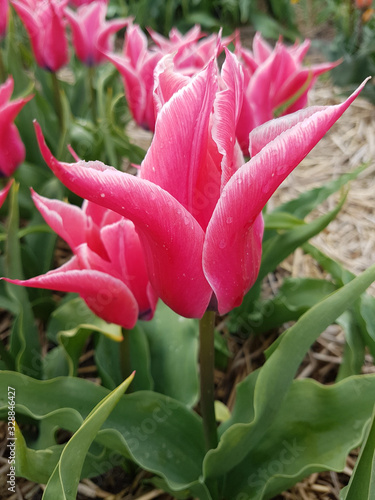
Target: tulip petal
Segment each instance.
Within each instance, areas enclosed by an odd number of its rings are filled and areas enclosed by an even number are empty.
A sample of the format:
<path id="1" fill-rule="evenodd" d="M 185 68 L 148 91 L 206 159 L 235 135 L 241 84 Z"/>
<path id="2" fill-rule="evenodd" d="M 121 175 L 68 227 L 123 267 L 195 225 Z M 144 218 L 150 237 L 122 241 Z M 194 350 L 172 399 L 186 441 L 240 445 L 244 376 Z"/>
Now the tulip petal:
<path id="1" fill-rule="evenodd" d="M 279 118 L 270 121 L 254 129 L 250 134 L 250 152 L 251 156 L 256 155 L 259 151 L 283 132 L 289 129 L 315 115 L 319 116 L 327 111 L 327 116 L 331 116 L 333 121 L 336 121 L 358 95 L 362 90 L 369 78 L 367 78 L 352 94 L 347 100 L 342 103 L 335 106 L 313 106 Z M 322 135 L 330 128 L 331 124 L 325 129 Z"/>
<path id="2" fill-rule="evenodd" d="M 32 198 L 37 208 L 47 223 L 60 237 L 66 241 L 71 248 L 73 250 L 85 241 L 86 222 L 82 210 L 75 206 L 58 200 L 53 200 L 40 196 L 31 188 Z"/>
<path id="3" fill-rule="evenodd" d="M 150 304 L 148 286 L 149 280 L 145 262 L 143 249 L 133 223 L 129 220 L 122 218 L 121 220 L 113 224 L 105 226 L 101 231 L 101 237 L 114 270 L 115 269 L 121 270 L 122 275 L 118 277 L 127 284 L 135 297 L 139 307 L 139 314 L 143 317 L 148 315 L 155 310 L 157 297 L 155 296 Z"/>
<path id="4" fill-rule="evenodd" d="M 158 113 L 165 104 L 178 90 L 188 84 L 191 80 L 191 78 L 183 75 L 179 72 L 174 71 L 173 54 L 168 54 L 159 61 L 155 69 L 154 74 L 155 83 L 154 84 L 154 99 L 155 107 Z"/>
<path id="5" fill-rule="evenodd" d="M 14 181 L 14 179 L 11 179 L 4 188 L 0 190 L 0 207 L 2 206 L 6 199 L 10 189 Z"/>
<path id="6" fill-rule="evenodd" d="M 7 103 L 10 99 L 13 92 L 14 86 L 14 81 L 12 76 L 9 76 L 5 82 L 1 85 L 0 86 L 0 107 L 1 107 Z"/>
<path id="7" fill-rule="evenodd" d="M 241 298 L 251 285 L 251 281 L 257 273 L 260 241 L 262 225 L 259 219 L 263 208 L 275 190 L 316 144 L 347 108 L 363 87 L 363 85 L 342 104 L 324 108 L 278 135 L 265 146 L 246 164 L 237 171 L 228 182 L 221 195 L 207 229 L 203 253 L 203 265 L 205 274 L 217 297 L 219 312 L 222 314 L 239 305 Z M 262 127 L 265 132 L 269 125 L 273 131 L 277 130 L 272 121 Z M 253 243 L 256 248 L 251 250 Z"/>
<path id="8" fill-rule="evenodd" d="M 138 307 L 135 298 L 127 286 L 118 279 L 96 270 L 76 270 L 78 269 L 67 270 L 63 268 L 51 271 L 43 275 L 27 280 L 14 280 L 3 278 L 7 281 L 14 284 L 35 288 L 41 288 L 66 292 L 78 293 L 83 299 L 91 310 L 106 321 L 120 325 L 128 329 L 133 328 L 138 318 Z"/>
<path id="9" fill-rule="evenodd" d="M 173 309 L 180 314 L 187 317 L 200 317 L 204 314 L 212 293 L 203 273 L 201 257 L 202 253 L 204 234 L 200 226 L 188 211 L 166 191 L 150 182 L 105 166 L 100 162 L 79 162 L 72 165 L 56 161 L 44 142 L 40 127 L 36 123 L 36 130 L 39 144 L 43 157 L 55 174 L 69 189 L 83 197 L 117 212 L 131 220 L 135 225 L 144 249 L 150 280 L 157 294 Z"/>
<path id="10" fill-rule="evenodd" d="M 141 177 L 155 183 L 167 191 L 189 211 L 195 215 L 194 198 L 194 193 L 198 177 L 203 169 L 205 169 L 208 145 L 208 136 L 210 117 L 217 87 L 215 62 L 213 59 L 207 67 L 193 78 L 188 85 L 181 88 L 163 107 L 158 115 L 154 139 L 141 167 Z"/>
<path id="11" fill-rule="evenodd" d="M 233 174 L 242 163 L 238 164 L 239 156 L 235 154 L 236 141 L 235 132 L 243 102 L 243 74 L 237 58 L 226 49 L 226 59 L 223 65 L 221 74 L 224 82 L 227 88 L 217 94 L 214 105 L 214 120 L 212 130 L 212 136 L 218 147 L 219 152 L 223 155 L 221 166 L 222 173 L 221 178 L 221 187 L 223 188 Z"/>

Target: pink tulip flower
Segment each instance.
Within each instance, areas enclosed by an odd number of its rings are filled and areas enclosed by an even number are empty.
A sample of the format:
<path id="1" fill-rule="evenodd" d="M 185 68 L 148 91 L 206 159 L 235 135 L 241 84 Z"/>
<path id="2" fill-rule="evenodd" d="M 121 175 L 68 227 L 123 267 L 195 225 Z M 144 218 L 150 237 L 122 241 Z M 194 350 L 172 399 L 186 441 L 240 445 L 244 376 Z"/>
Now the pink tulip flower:
<path id="1" fill-rule="evenodd" d="M 302 61 L 310 47 L 310 40 L 305 40 L 302 44 L 298 44 L 288 47 L 279 40 L 274 49 L 257 33 L 254 38 L 252 52 L 242 47 L 238 39 L 236 43 L 236 53 L 242 62 L 245 78 L 245 96 L 241 113 L 237 128 L 237 137 L 244 154 L 248 155 L 249 139 L 249 133 L 256 127 L 272 119 L 277 114 L 282 116 L 301 109 L 307 105 L 308 93 L 319 75 L 330 70 L 340 62 L 318 64 L 310 67 L 302 66 Z"/>
<path id="2" fill-rule="evenodd" d="M 138 125 L 148 130 L 154 131 L 155 125 L 155 111 L 153 101 L 154 71 L 158 62 L 168 53 L 175 53 L 175 67 L 185 75 L 191 76 L 204 67 L 217 51 L 218 41 L 218 36 L 214 35 L 199 41 L 203 35 L 200 31 L 200 27 L 196 26 L 183 36 L 175 28 L 171 31 L 169 40 L 149 29 L 150 33 L 156 45 L 148 47 L 147 38 L 138 25 L 129 24 L 127 28 L 122 56 L 114 54 L 106 54 L 107 58 L 115 65 L 123 77 L 125 93 L 133 118 Z M 229 37 L 221 42 L 221 46 L 230 41 Z"/>
<path id="3" fill-rule="evenodd" d="M 21 98 L 10 101 L 14 86 L 13 78 L 10 75 L 4 84 L 0 85 L 0 175 L 10 176 L 14 171 L 25 159 L 25 148 L 15 124 L 13 123 L 17 115 L 23 107 L 33 96 L 31 95 L 25 98 Z"/>
<path id="4" fill-rule="evenodd" d="M 27 280 L 6 280 L 15 284 L 36 288 L 40 288 L 79 293 L 93 313 L 109 322 L 116 323 L 127 329 L 133 328 L 138 318 L 151 319 L 156 306 L 157 298 L 149 282 L 142 249 L 139 239 L 132 222 L 113 212 L 93 203 L 85 201 L 81 209 L 58 200 L 50 200 L 32 192 L 34 203 L 50 227 L 70 245 L 74 255 L 70 260 L 59 268 L 37 277 Z"/>
<path id="5" fill-rule="evenodd" d="M 64 9 L 68 0 L 11 0 L 11 2 L 22 21 L 28 33 L 36 60 L 38 65 L 44 69 L 55 72 L 67 63 L 68 59 L 68 43 L 65 31 Z"/>
<path id="6" fill-rule="evenodd" d="M 8 0 L 0 0 L 0 39 L 4 38 L 6 34 L 8 22 L 9 9 L 9 5 Z"/>
<path id="7" fill-rule="evenodd" d="M 235 132 L 243 98 L 243 73 L 235 56 L 228 52 L 222 69 L 220 89 L 218 83 L 216 62 L 212 61 L 192 79 L 172 70 L 171 58 L 162 60 L 156 71 L 155 91 L 159 108 L 153 142 L 142 164 L 139 178 L 96 162 L 63 163 L 54 158 L 45 143 L 40 127 L 36 125 L 37 136 L 43 157 L 58 178 L 70 189 L 83 197 L 117 212 L 133 221 L 144 249 L 151 284 L 159 297 L 172 309 L 183 316 L 200 318 L 208 308 L 216 308 L 222 315 L 241 304 L 244 295 L 256 281 L 260 265 L 263 228 L 262 209 L 276 189 L 316 144 L 347 108 L 360 91 L 363 85 L 341 105 L 308 108 L 295 114 L 270 121 L 252 132 L 250 139 L 251 160 L 245 164 L 235 136 Z"/>
<path id="8" fill-rule="evenodd" d="M 68 8 L 64 11 L 71 27 L 73 36 L 73 42 L 77 56 L 82 62 L 88 66 L 94 66 L 99 64 L 106 59 L 102 51 L 109 51 L 113 50 L 113 44 L 112 35 L 119 30 L 127 25 L 128 19 L 117 19 L 112 21 L 106 22 L 105 17 L 106 17 L 107 5 L 103 0 L 96 0 L 89 4 L 78 7 L 77 11 L 73 11 Z"/>

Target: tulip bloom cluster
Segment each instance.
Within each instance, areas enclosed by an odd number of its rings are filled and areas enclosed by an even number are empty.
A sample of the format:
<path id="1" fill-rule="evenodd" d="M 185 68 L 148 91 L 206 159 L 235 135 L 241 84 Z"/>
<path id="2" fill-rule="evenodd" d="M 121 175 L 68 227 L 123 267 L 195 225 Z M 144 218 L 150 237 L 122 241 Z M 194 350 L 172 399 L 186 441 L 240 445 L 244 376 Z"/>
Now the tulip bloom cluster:
<path id="1" fill-rule="evenodd" d="M 49 200 L 33 192 L 32 196 L 36 206 L 46 221 L 55 232 L 68 243 L 74 254 L 70 260 L 58 269 L 53 270 L 42 276 L 25 281 L 19 280 L 6 280 L 12 283 L 32 287 L 79 293 L 93 312 L 107 321 L 118 324 L 128 329 L 133 327 L 138 319 L 151 319 L 156 306 L 157 298 L 149 282 L 139 238 L 135 231 L 133 223 L 112 211 L 90 202 L 84 202 L 82 209 L 57 200 Z"/>
<path id="2" fill-rule="evenodd" d="M 314 84 L 318 76 L 334 68 L 340 62 L 316 64 L 310 67 L 302 66 L 302 62 L 310 47 L 310 40 L 306 40 L 301 44 L 296 43 L 289 48 L 279 40 L 274 49 L 261 37 L 260 33 L 256 33 L 253 42 L 253 50 L 251 51 L 241 46 L 239 39 L 236 40 L 236 53 L 243 65 L 245 81 L 245 95 L 243 105 L 237 127 L 237 136 L 243 152 L 247 155 L 249 144 L 249 133 L 256 127 L 274 118 L 275 114 L 286 115 L 304 108 L 307 104 L 308 93 Z"/>
<path id="3" fill-rule="evenodd" d="M 113 50 L 113 44 L 112 35 L 127 25 L 129 19 L 117 19 L 107 22 L 105 20 L 107 8 L 106 2 L 98 0 L 86 5 L 82 5 L 75 11 L 68 8 L 65 10 L 65 14 L 71 27 L 73 36 L 73 42 L 77 56 L 82 62 L 88 66 L 95 66 L 106 60 L 103 52 Z"/>
<path id="4" fill-rule="evenodd" d="M 343 103 L 337 106 L 308 108 L 288 116 L 273 120 L 253 130 L 250 136 L 250 161 L 245 163 L 235 135 L 242 104 L 244 81 L 241 66 L 236 57 L 227 50 L 226 60 L 219 76 L 215 58 L 192 79 L 175 71 L 171 55 L 161 60 L 155 72 L 155 105 L 158 112 L 153 142 L 142 164 L 139 178 L 119 171 L 98 162 L 61 163 L 54 158 L 44 142 L 40 127 L 36 126 L 39 144 L 46 162 L 62 182 L 70 189 L 84 198 L 115 211 L 133 222 L 144 251 L 150 282 L 156 294 L 175 311 L 183 316 L 200 318 L 209 307 L 224 314 L 240 304 L 244 295 L 255 282 L 260 266 L 263 228 L 262 209 L 275 190 L 323 136 L 359 93 L 363 85 Z"/>
<path id="5" fill-rule="evenodd" d="M 154 74 L 157 63 L 167 54 L 175 53 L 174 61 L 177 69 L 184 75 L 191 76 L 204 67 L 216 52 L 220 40 L 216 34 L 200 40 L 204 35 L 200 32 L 200 26 L 196 26 L 183 36 L 177 29 L 172 29 L 168 39 L 150 30 L 150 34 L 155 44 L 148 49 L 147 38 L 138 25 L 130 23 L 127 28 L 122 55 L 112 54 L 107 54 L 107 58 L 115 65 L 123 77 L 125 93 L 131 113 L 136 123 L 145 129 L 153 131 L 155 127 L 156 112 L 153 104 Z M 220 46 L 229 43 L 229 39 L 220 42 Z"/>
<path id="6" fill-rule="evenodd" d="M 89 66 L 100 64 L 104 60 L 103 51 L 113 50 L 113 42 L 110 37 L 129 22 L 125 19 L 117 19 L 106 23 L 105 17 L 107 10 L 107 0 L 95 0 L 91 2 L 81 2 L 76 12 L 67 7 L 68 0 L 11 0 L 29 35 L 35 57 L 39 66 L 49 71 L 56 72 L 68 62 L 68 41 L 66 33 L 66 24 L 69 23 L 72 31 L 74 47 L 78 58 L 85 64 Z"/>

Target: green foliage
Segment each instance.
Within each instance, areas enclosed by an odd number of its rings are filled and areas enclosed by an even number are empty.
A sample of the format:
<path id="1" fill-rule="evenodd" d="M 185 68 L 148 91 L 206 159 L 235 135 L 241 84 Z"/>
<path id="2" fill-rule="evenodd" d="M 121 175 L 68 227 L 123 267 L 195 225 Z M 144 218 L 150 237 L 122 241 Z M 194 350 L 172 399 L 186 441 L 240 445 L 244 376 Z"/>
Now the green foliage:
<path id="1" fill-rule="evenodd" d="M 374 497 L 375 493 L 375 412 L 373 412 L 372 420 L 369 423 L 367 434 L 359 457 L 347 488 L 345 488 L 340 497 L 343 500 L 355 500 L 359 498 L 365 500 L 369 500 Z"/>
<path id="2" fill-rule="evenodd" d="M 265 37 L 277 39 L 280 34 L 293 40 L 298 36 L 294 11 L 289 0 L 270 0 L 266 2 L 264 9 L 257 0 L 216 0 L 212 1 L 204 0 L 169 0 L 164 2 L 160 0 L 155 1 L 145 0 L 136 1 L 130 0 L 124 4 L 119 0 L 112 3 L 114 11 L 123 15 L 131 15 L 135 17 L 135 21 L 144 28 L 151 27 L 166 36 L 174 25 L 184 31 L 196 24 L 200 24 L 205 30 L 217 30 L 221 27 L 228 32 L 241 25 L 251 24 L 257 30 L 261 31 Z"/>

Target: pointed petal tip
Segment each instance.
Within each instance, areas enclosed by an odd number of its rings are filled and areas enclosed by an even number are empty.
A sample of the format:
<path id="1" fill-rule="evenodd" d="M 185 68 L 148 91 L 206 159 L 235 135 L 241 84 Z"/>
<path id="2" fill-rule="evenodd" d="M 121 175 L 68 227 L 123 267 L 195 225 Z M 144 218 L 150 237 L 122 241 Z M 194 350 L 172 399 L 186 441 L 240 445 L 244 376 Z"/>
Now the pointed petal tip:
<path id="1" fill-rule="evenodd" d="M 42 154 L 43 158 L 49 167 L 55 172 L 58 163 L 56 159 L 48 147 L 45 140 L 40 124 L 34 118 L 33 122 L 34 128 L 36 134 L 37 140 L 41 154 Z"/>

